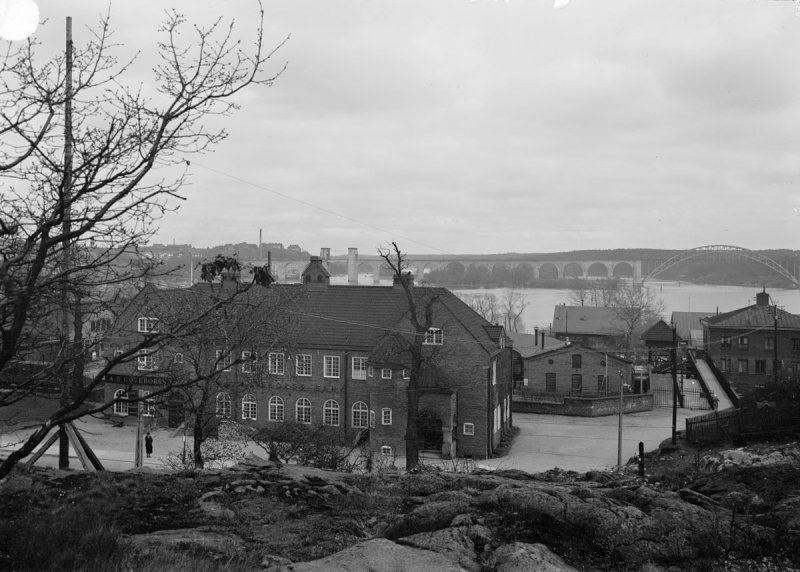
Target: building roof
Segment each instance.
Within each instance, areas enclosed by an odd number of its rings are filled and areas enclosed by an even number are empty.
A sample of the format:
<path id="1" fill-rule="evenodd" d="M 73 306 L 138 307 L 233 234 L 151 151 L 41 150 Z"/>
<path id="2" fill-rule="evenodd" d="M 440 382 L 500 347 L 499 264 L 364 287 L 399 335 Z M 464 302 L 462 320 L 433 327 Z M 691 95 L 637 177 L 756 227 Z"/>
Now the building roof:
<path id="1" fill-rule="evenodd" d="M 702 322 L 713 328 L 765 328 L 774 326 L 774 306 L 755 304 L 747 307 L 720 314 L 707 317 Z M 800 316 L 778 309 L 777 312 L 779 329 L 795 329 L 800 330 Z"/>
<path id="2" fill-rule="evenodd" d="M 690 312 L 676 311 L 671 314 L 672 323 L 675 324 L 677 335 L 681 340 L 692 341 L 701 341 L 703 338 L 703 328 L 701 320 L 713 314 L 712 312 Z"/>
<path id="3" fill-rule="evenodd" d="M 613 309 L 609 308 L 585 306 L 567 306 L 562 304 L 555 307 L 553 323 L 553 331 L 558 335 L 582 334 L 612 336 L 623 335 L 626 331 L 626 327 Z"/>
<path id="4" fill-rule="evenodd" d="M 545 335 L 544 338 L 544 347 L 542 347 L 541 337 L 542 333 L 540 332 L 537 339 L 537 335 L 524 333 L 510 332 L 506 335 L 512 340 L 514 350 L 518 352 L 523 359 L 551 349 L 565 346 L 565 342 L 554 337 Z"/>
<path id="5" fill-rule="evenodd" d="M 673 340 L 673 332 L 671 327 L 662 319 L 660 319 L 642 334 L 642 339 L 649 342 L 653 342 L 671 344 Z"/>
<path id="6" fill-rule="evenodd" d="M 592 354 L 599 356 L 605 357 L 611 360 L 622 363 L 631 364 L 632 361 L 611 353 L 601 351 L 579 344 L 563 344 L 559 347 L 555 347 L 525 358 L 526 360 L 531 361 L 547 358 L 559 353 L 567 352 L 571 353 Z"/>

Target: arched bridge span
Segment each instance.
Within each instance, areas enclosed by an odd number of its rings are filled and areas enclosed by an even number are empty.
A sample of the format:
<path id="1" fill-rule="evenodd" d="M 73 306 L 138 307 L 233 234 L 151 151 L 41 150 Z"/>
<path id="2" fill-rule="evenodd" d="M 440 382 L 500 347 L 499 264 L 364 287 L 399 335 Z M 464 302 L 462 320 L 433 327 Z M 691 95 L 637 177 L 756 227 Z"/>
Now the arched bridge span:
<path id="1" fill-rule="evenodd" d="M 721 253 L 730 254 L 760 263 L 793 283 L 796 287 L 800 288 L 800 281 L 783 267 L 775 261 L 768 257 L 758 253 L 741 247 L 728 245 L 708 245 L 694 248 L 680 253 L 663 262 L 643 277 L 643 281 L 653 279 L 666 270 L 689 260 L 709 255 L 715 253 Z"/>

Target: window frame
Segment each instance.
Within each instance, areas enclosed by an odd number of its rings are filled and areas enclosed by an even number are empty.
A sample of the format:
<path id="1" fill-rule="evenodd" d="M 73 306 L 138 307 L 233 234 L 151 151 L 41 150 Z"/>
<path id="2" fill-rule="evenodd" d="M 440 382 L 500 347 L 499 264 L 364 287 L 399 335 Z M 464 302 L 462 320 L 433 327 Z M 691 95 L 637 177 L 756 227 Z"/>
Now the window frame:
<path id="1" fill-rule="evenodd" d="M 423 345 L 430 345 L 439 346 L 443 345 L 443 332 L 442 328 L 430 327 L 425 333 L 423 341 Z"/>
<path id="2" fill-rule="evenodd" d="M 749 374 L 749 359 L 745 358 L 737 358 L 737 373 L 742 374 Z"/>
<path id="3" fill-rule="evenodd" d="M 215 352 L 216 361 L 215 362 L 215 367 L 216 371 L 228 372 L 232 372 L 231 363 L 231 355 L 230 351 L 218 349 Z"/>
<path id="4" fill-rule="evenodd" d="M 390 368 L 381 368 L 381 379 L 387 380 L 391 380 L 393 376 L 392 375 L 392 369 Z"/>
<path id="5" fill-rule="evenodd" d="M 336 427 L 340 426 L 340 407 L 338 402 L 333 399 L 327 399 L 323 405 L 323 425 L 328 426 Z"/>
<path id="6" fill-rule="evenodd" d="M 720 336 L 720 347 L 723 348 L 730 348 L 731 346 L 731 336 Z"/>
<path id="7" fill-rule="evenodd" d="M 554 372 L 545 372 L 545 393 L 557 393 L 557 374 Z M 550 385 L 552 382 L 552 389 L 550 389 Z"/>
<path id="8" fill-rule="evenodd" d="M 158 352 L 147 349 L 139 349 L 137 355 L 137 371 L 154 371 L 158 369 Z"/>
<path id="9" fill-rule="evenodd" d="M 241 369 L 242 373 L 250 374 L 255 373 L 258 365 L 258 353 L 254 351 L 250 350 L 242 350 L 241 355 Z"/>
<path id="10" fill-rule="evenodd" d="M 268 421 L 275 422 L 284 422 L 285 416 L 284 400 L 279 396 L 275 395 L 270 397 L 268 404 Z"/>
<path id="11" fill-rule="evenodd" d="M 388 446 L 384 445 L 382 446 L 381 447 L 381 456 L 384 457 L 392 457 L 393 455 L 393 450 L 391 446 Z"/>
<path id="12" fill-rule="evenodd" d="M 364 380 L 372 376 L 368 376 L 370 368 L 367 365 L 368 358 L 361 356 L 353 356 L 351 359 L 351 365 L 352 379 L 356 380 Z"/>
<path id="13" fill-rule="evenodd" d="M 384 426 L 391 426 L 393 419 L 393 412 L 391 408 L 381 408 L 381 416 L 382 422 L 380 423 Z"/>
<path id="14" fill-rule="evenodd" d="M 775 348 L 775 338 L 770 337 L 766 337 L 765 339 L 764 337 L 764 345 L 763 349 L 766 350 L 774 350 Z"/>
<path id="15" fill-rule="evenodd" d="M 141 409 L 141 413 L 143 417 L 155 417 L 156 413 L 156 408 L 155 399 L 151 397 L 152 393 L 151 391 L 144 390 L 140 390 L 139 395 L 141 401 L 137 404 Z"/>
<path id="16" fill-rule="evenodd" d="M 120 416 L 128 416 L 130 413 L 130 403 L 126 401 L 116 401 L 113 406 L 113 414 Z M 128 393 L 125 389 L 121 388 L 115 391 L 114 395 L 114 399 L 129 399 Z"/>
<path id="17" fill-rule="evenodd" d="M 572 369 L 582 369 L 582 354 L 573 354 L 572 353 L 571 358 L 572 364 L 571 362 Z"/>
<path id="18" fill-rule="evenodd" d="M 158 331 L 158 324 L 159 320 L 154 317 L 143 317 L 138 317 L 137 324 L 137 332 L 142 333 L 152 333 Z"/>
<path id="19" fill-rule="evenodd" d="M 337 379 L 341 377 L 341 358 L 337 355 L 323 355 L 323 377 L 330 379 Z"/>
<path id="20" fill-rule="evenodd" d="M 313 373 L 313 359 L 312 354 L 297 354 L 295 357 L 295 374 L 300 377 L 311 377 Z M 307 366 L 307 373 L 301 373 L 301 358 L 303 362 L 302 372 L 306 372 L 306 364 Z M 305 363 L 307 360 L 307 364 Z"/>
<path id="21" fill-rule="evenodd" d="M 173 363 L 178 364 L 183 364 L 184 362 L 184 354 L 181 352 L 176 352 L 173 357 Z"/>
<path id="22" fill-rule="evenodd" d="M 738 336 L 737 339 L 737 346 L 740 347 L 748 347 L 749 349 L 749 336 Z"/>
<path id="23" fill-rule="evenodd" d="M 406 368 L 403 368 L 401 374 L 401 378 L 404 380 L 410 380 L 410 370 Z"/>
<path id="24" fill-rule="evenodd" d="M 220 419 L 231 419 L 232 415 L 232 406 L 230 393 L 223 391 L 217 393 L 215 400 L 215 416 Z"/>
<path id="25" fill-rule="evenodd" d="M 257 420 L 257 399 L 255 395 L 250 393 L 242 395 L 241 404 L 241 420 Z"/>
<path id="26" fill-rule="evenodd" d="M 469 436 L 474 436 L 475 434 L 475 427 L 474 423 L 466 422 L 464 423 L 463 424 L 462 431 L 462 435 Z"/>
<path id="27" fill-rule="evenodd" d="M 268 355 L 268 373 L 272 375 L 285 375 L 285 356 L 283 352 L 270 352 Z"/>
<path id="28" fill-rule="evenodd" d="M 351 427 L 359 429 L 369 429 L 369 407 L 364 401 L 355 401 L 351 407 Z"/>
<path id="29" fill-rule="evenodd" d="M 303 397 L 301 397 L 296 400 L 295 409 L 295 421 L 304 424 L 312 424 L 312 405 L 310 399 Z M 302 409 L 303 415 L 300 414 Z"/>
<path id="30" fill-rule="evenodd" d="M 767 375 L 767 359 L 754 359 L 754 374 L 759 375 Z"/>

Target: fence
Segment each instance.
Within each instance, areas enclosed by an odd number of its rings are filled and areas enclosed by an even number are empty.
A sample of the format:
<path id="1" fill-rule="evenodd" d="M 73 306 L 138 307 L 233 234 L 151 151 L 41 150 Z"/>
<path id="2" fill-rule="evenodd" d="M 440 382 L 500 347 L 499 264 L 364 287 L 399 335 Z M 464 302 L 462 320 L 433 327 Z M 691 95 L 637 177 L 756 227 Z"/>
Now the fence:
<path id="1" fill-rule="evenodd" d="M 691 443 L 714 443 L 749 436 L 763 436 L 800 431 L 800 408 L 776 409 L 769 407 L 758 410 L 752 410 L 730 409 L 686 419 L 686 440 Z"/>
<path id="2" fill-rule="evenodd" d="M 691 409 L 708 410 L 712 409 L 704 393 L 699 387 L 689 388 L 685 387 L 682 393 L 683 399 L 681 400 L 679 395 L 679 407 Z M 672 407 L 673 391 L 671 388 L 653 388 L 654 404 L 655 407 Z"/>

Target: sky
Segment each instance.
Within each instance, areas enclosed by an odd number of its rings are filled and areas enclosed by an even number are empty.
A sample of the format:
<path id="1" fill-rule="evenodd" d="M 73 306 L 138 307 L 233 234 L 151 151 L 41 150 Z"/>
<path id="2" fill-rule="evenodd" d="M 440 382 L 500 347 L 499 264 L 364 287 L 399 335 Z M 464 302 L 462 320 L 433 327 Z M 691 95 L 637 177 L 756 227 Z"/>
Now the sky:
<path id="1" fill-rule="evenodd" d="M 267 74 L 288 66 L 271 87 L 254 86 L 239 97 L 240 109 L 228 118 L 209 118 L 230 134 L 211 154 L 190 157 L 190 181 L 178 211 L 162 218 L 156 243 L 191 243 L 197 246 L 259 241 L 298 244 L 313 254 L 328 246 L 334 256 L 354 247 L 367 254 L 395 240 L 405 252 L 443 254 L 564 251 L 578 249 L 641 248 L 688 249 L 702 245 L 727 244 L 751 249 L 796 248 L 800 229 L 800 3 L 780 0 L 339 0 L 264 0 L 266 44 L 271 47 L 290 37 L 269 62 Z M 190 22 L 204 24 L 219 16 L 236 19 L 236 33 L 250 42 L 259 14 L 256 0 L 116 0 L 109 10 L 121 57 L 142 51 L 128 79 L 152 89 L 152 67 L 165 5 L 186 14 Z M 42 17 L 50 20 L 35 33 L 48 46 L 63 46 L 63 17 L 72 15 L 76 44 L 87 38 L 87 27 L 109 8 L 104 0 L 37 0 Z"/>

